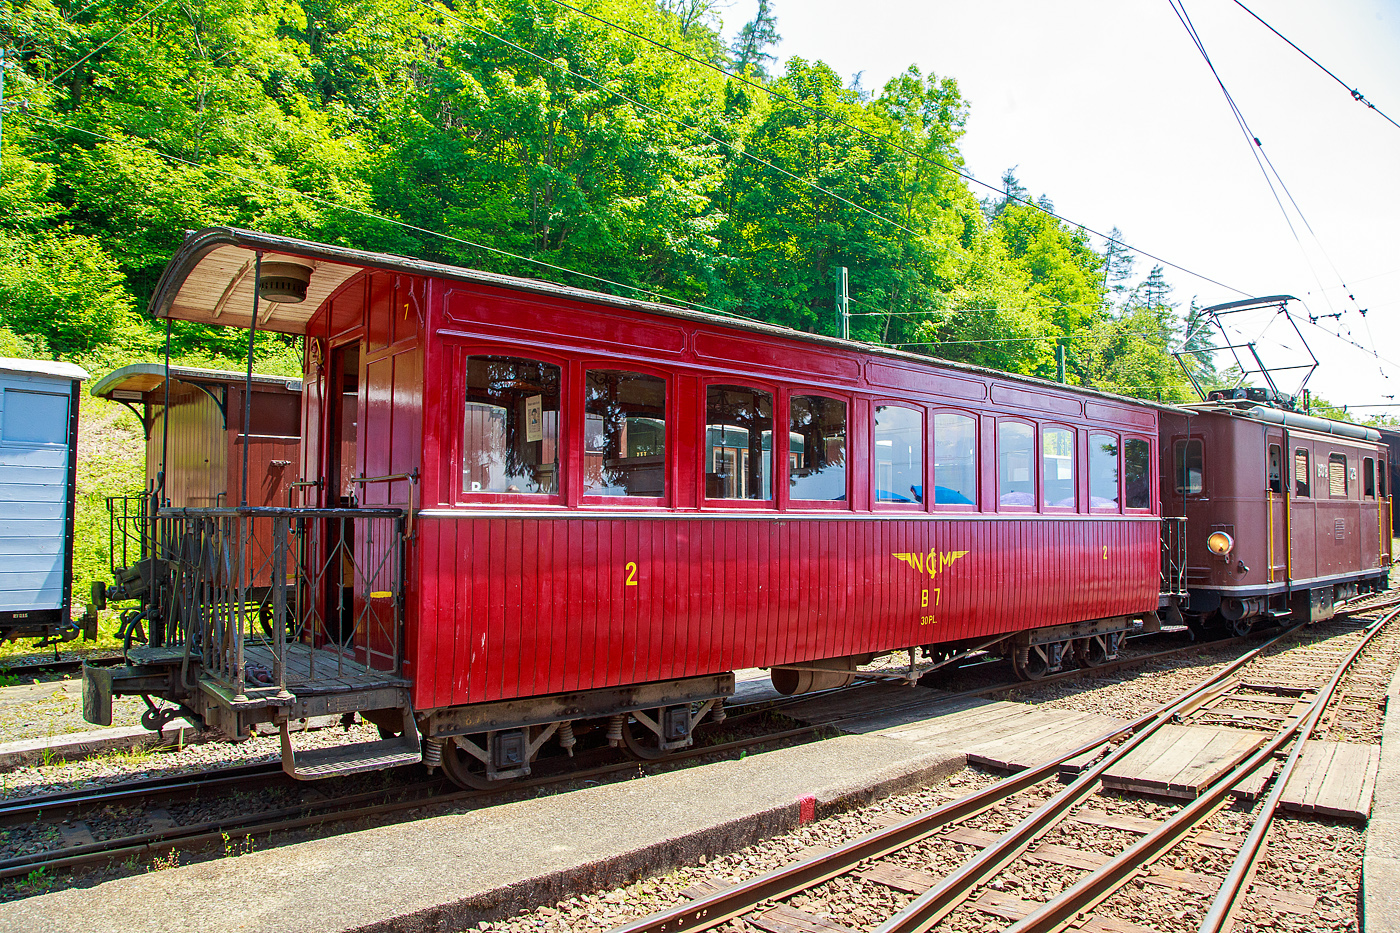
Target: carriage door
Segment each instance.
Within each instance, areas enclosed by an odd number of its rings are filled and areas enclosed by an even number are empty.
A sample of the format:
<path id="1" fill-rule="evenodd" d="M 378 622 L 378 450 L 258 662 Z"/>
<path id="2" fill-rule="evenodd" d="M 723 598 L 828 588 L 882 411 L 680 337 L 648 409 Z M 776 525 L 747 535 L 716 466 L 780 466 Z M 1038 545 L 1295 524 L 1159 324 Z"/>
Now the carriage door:
<path id="1" fill-rule="evenodd" d="M 1287 478 L 1284 455 L 1287 445 L 1282 433 L 1271 433 L 1267 435 L 1266 445 L 1267 451 L 1266 467 L 1267 473 L 1266 517 L 1267 551 L 1268 568 L 1266 577 L 1269 583 L 1281 582 L 1288 579 L 1288 527 L 1289 491 L 1284 484 Z"/>
<path id="2" fill-rule="evenodd" d="M 331 350 L 328 399 L 329 405 L 325 509 L 352 509 L 358 504 L 358 489 L 355 483 L 359 458 L 357 454 L 360 413 L 360 344 L 352 343 Z M 353 517 L 326 518 L 322 539 L 324 543 L 323 605 L 327 639 L 339 645 L 353 643 L 355 626 L 355 538 Z"/>

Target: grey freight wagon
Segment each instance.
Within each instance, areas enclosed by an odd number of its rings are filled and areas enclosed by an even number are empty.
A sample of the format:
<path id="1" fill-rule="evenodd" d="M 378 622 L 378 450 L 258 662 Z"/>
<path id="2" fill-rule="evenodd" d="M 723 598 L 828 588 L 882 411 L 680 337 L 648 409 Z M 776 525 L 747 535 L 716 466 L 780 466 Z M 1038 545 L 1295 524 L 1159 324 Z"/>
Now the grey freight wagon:
<path id="1" fill-rule="evenodd" d="M 74 364 L 0 357 L 0 638 L 42 637 L 44 645 L 70 640 L 82 631 L 71 621 L 71 602 L 79 388 L 89 374 Z"/>

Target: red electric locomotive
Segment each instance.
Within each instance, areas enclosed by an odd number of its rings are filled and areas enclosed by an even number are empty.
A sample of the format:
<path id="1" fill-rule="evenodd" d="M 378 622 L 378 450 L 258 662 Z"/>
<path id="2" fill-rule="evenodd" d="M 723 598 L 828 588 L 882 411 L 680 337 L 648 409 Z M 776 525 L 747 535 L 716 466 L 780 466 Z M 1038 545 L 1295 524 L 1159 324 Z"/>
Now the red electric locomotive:
<path id="1" fill-rule="evenodd" d="M 109 716 L 112 694 L 163 696 L 235 736 L 264 721 L 283 725 L 284 767 L 306 778 L 423 760 L 468 785 L 523 775 L 546 741 L 570 749 L 585 722 L 644 757 L 683 747 L 701 718 L 721 715 L 737 669 L 767 666 L 778 689 L 792 693 L 849 682 L 857 666 L 885 653 L 922 647 L 941 660 L 983 647 L 1007 654 L 1024 678 L 1111 657 L 1136 618 L 1152 621 L 1161 601 L 1158 406 L 795 331 L 555 285 L 222 227 L 189 235 L 168 266 L 151 301 L 155 315 L 305 336 L 300 497 L 291 507 L 160 508 L 157 518 L 162 577 L 149 646 L 131 649 L 126 669 L 86 672 L 85 711 L 93 722 Z M 287 724 L 303 717 L 355 711 L 381 726 L 382 741 L 322 752 L 296 750 Z M 266 572 L 272 588 L 253 594 L 246 581 Z"/>

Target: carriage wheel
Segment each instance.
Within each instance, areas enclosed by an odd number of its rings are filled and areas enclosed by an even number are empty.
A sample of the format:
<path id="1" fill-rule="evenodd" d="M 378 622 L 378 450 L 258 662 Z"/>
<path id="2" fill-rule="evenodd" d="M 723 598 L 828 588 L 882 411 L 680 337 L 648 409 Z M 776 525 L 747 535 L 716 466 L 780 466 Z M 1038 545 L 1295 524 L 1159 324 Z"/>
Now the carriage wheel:
<path id="1" fill-rule="evenodd" d="M 1099 667 L 1107 663 L 1110 659 L 1107 640 L 1111 635 L 1092 635 L 1085 638 L 1076 640 L 1074 644 L 1076 658 L 1082 667 L 1091 669 Z"/>
<path id="2" fill-rule="evenodd" d="M 626 750 L 635 758 L 641 760 L 656 760 L 668 757 L 679 749 L 665 747 L 661 736 L 643 723 L 628 716 L 622 726 L 622 737 Z M 638 711 L 658 724 L 662 724 L 669 706 Z M 685 715 L 690 715 L 689 705 L 685 706 Z"/>
<path id="3" fill-rule="evenodd" d="M 1069 647 L 1068 643 L 1059 642 L 1047 644 L 1018 647 L 1013 651 L 1013 668 L 1020 679 L 1028 681 L 1039 681 L 1051 672 L 1051 655 L 1058 648 L 1062 658 L 1064 649 Z"/>
<path id="4" fill-rule="evenodd" d="M 486 778 L 486 764 L 465 750 L 454 736 L 443 745 L 441 765 L 444 773 L 452 783 L 463 789 L 474 790 L 487 790 L 499 787 L 509 783 L 508 781 L 493 781 Z"/>

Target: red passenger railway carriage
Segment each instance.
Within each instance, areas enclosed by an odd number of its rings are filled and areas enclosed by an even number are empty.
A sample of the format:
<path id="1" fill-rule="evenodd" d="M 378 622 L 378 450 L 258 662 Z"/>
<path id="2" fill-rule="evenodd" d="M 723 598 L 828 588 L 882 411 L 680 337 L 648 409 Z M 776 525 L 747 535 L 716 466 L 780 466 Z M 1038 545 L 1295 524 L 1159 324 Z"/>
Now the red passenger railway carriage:
<path id="1" fill-rule="evenodd" d="M 382 726 L 383 742 L 311 757 L 283 731 L 286 768 L 304 778 L 424 759 L 465 784 L 520 775 L 547 741 L 570 750 L 582 728 L 605 727 L 610 741 L 649 756 L 684 746 L 703 716 L 721 717 L 737 669 L 766 667 L 789 694 L 843 683 L 876 655 L 921 648 L 935 661 L 984 647 L 1010 656 L 1023 677 L 1110 658 L 1136 618 L 1154 621 L 1161 593 L 1157 406 L 760 324 L 532 281 L 238 230 L 210 229 L 189 236 L 168 266 L 151 304 L 157 316 L 299 334 L 306 340 L 299 498 L 291 508 L 162 509 L 162 539 L 170 569 L 162 630 L 117 673 L 87 677 L 88 712 L 100 720 L 114 692 L 164 695 L 231 733 L 329 712 L 358 712 Z M 249 536 L 272 542 L 254 556 L 279 583 L 253 613 L 236 563 Z"/>

